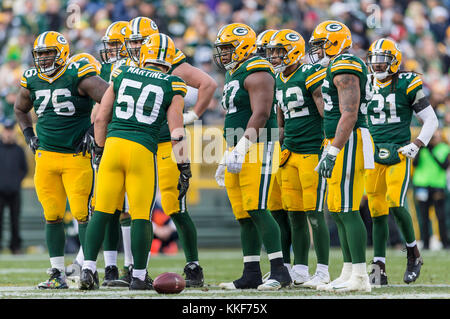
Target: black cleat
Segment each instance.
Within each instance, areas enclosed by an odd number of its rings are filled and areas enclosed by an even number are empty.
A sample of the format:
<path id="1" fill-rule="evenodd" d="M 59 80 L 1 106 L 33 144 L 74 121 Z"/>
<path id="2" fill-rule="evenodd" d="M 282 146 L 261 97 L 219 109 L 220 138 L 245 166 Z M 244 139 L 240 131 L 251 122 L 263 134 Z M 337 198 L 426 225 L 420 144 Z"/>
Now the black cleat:
<path id="1" fill-rule="evenodd" d="M 280 283 L 282 288 L 285 287 L 289 287 L 292 283 L 292 279 L 290 275 L 289 271 L 283 264 L 282 266 L 277 268 L 278 269 L 271 270 L 271 273 L 269 279 L 273 279 L 279 282 Z"/>
<path id="2" fill-rule="evenodd" d="M 129 290 L 153 290 L 153 280 L 146 274 L 145 280 L 140 280 L 140 279 L 135 277 L 131 277 L 131 282 L 129 286 Z"/>
<path id="3" fill-rule="evenodd" d="M 94 290 L 99 289 L 99 285 L 98 272 L 92 273 L 92 270 L 88 269 L 83 269 L 80 276 L 80 280 L 79 289 L 82 290 Z"/>
<path id="4" fill-rule="evenodd" d="M 372 262 L 372 269 L 369 275 L 369 280 L 372 287 L 376 288 L 380 288 L 388 285 L 388 280 L 385 268 L 385 264 L 384 263 L 380 261 L 375 261 L 377 262 Z"/>
<path id="5" fill-rule="evenodd" d="M 113 265 L 109 266 L 108 265 L 105 269 L 105 273 L 104 280 L 102 284 L 102 286 L 114 286 L 110 284 L 112 283 L 112 282 L 119 279 L 119 272 L 117 266 Z"/>
<path id="6" fill-rule="evenodd" d="M 196 264 L 197 263 L 190 262 L 185 266 L 184 271 L 185 279 L 187 288 L 196 287 L 203 287 L 204 283 L 204 279 L 202 267 Z"/>
<path id="7" fill-rule="evenodd" d="M 131 277 L 133 265 L 130 265 L 122 271 L 122 276 L 119 278 L 110 282 L 109 282 L 108 286 L 111 287 L 130 287 L 130 286 L 132 279 L 132 275 Z"/>
<path id="8" fill-rule="evenodd" d="M 423 264 L 423 260 L 421 256 L 420 255 L 417 245 L 413 247 L 406 247 L 407 251 L 407 268 L 404 275 L 404 282 L 408 284 L 414 282 L 419 277 L 421 268 Z"/>
<path id="9" fill-rule="evenodd" d="M 244 271 L 241 278 L 237 279 L 232 282 L 227 282 L 219 284 L 219 286 L 223 289 L 231 290 L 240 289 L 257 289 L 257 287 L 263 283 L 262 279 L 262 275 L 260 271 Z"/>

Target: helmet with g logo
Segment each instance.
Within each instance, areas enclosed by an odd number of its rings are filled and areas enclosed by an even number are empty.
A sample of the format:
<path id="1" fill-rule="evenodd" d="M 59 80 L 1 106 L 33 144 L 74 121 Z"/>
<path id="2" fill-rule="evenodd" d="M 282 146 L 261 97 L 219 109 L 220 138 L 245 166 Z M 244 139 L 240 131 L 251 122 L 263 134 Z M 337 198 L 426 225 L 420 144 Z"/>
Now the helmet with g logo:
<path id="1" fill-rule="evenodd" d="M 271 38 L 269 43 L 266 48 L 267 52 L 266 55 L 269 61 L 272 63 L 273 58 L 276 57 L 281 59 L 281 64 L 274 66 L 275 72 L 278 73 L 283 72 L 287 67 L 295 64 L 299 62 L 305 55 L 305 42 L 302 36 L 297 32 L 293 30 L 289 29 L 284 29 L 275 33 Z M 281 55 L 275 57 L 275 55 L 280 53 L 281 50 Z"/>
<path id="2" fill-rule="evenodd" d="M 346 49 L 352 47 L 352 39 L 350 29 L 344 24 L 337 21 L 328 20 L 319 24 L 314 30 L 309 42 L 311 48 L 308 53 L 312 63 L 322 62 L 320 63 L 326 67 L 331 57 L 335 56 L 341 53 Z"/>
<path id="3" fill-rule="evenodd" d="M 139 66 L 144 68 L 146 63 L 152 63 L 160 65 L 165 66 L 169 69 L 171 68 L 176 51 L 175 45 L 172 39 L 168 36 L 164 34 L 160 33 L 156 33 L 148 37 L 144 41 L 141 47 L 140 53 Z"/>
<path id="4" fill-rule="evenodd" d="M 142 43 L 145 39 L 153 34 L 158 33 L 159 30 L 155 22 L 149 18 L 145 17 L 138 17 L 131 20 L 130 21 L 127 26 L 124 40 L 126 49 L 130 58 L 134 60 L 135 62 L 139 62 L 140 52 L 140 46 L 134 46 L 130 43 L 138 41 Z"/>
<path id="5" fill-rule="evenodd" d="M 271 29 L 263 31 L 259 34 L 258 35 L 256 39 L 257 55 L 266 58 L 266 47 L 270 40 L 273 34 L 277 32 L 276 30 Z"/>
<path id="6" fill-rule="evenodd" d="M 100 56 L 103 63 L 113 63 L 117 61 L 127 57 L 127 53 L 124 42 L 128 22 L 124 21 L 118 21 L 111 24 L 107 29 L 104 35 L 101 40 L 103 44 L 103 49 L 100 50 Z"/>
<path id="7" fill-rule="evenodd" d="M 248 58 L 252 54 L 256 52 L 256 35 L 252 28 L 242 23 L 232 23 L 234 24 L 229 24 L 221 28 L 218 33 L 214 45 L 215 52 L 214 57 L 215 63 L 221 68 L 228 70 L 235 68 L 238 64 Z M 230 54 L 230 59 L 227 61 L 222 61 Z"/>
<path id="8" fill-rule="evenodd" d="M 37 72 L 48 76 L 52 74 L 61 67 L 65 65 L 69 57 L 69 52 L 70 50 L 68 42 L 62 34 L 54 31 L 48 31 L 39 35 L 34 42 L 32 53 Z M 54 54 L 48 55 L 52 52 L 53 50 Z"/>
<path id="9" fill-rule="evenodd" d="M 402 54 L 397 45 L 393 40 L 385 38 L 380 39 L 375 41 L 370 45 L 366 59 L 367 65 L 370 71 L 377 79 L 382 80 L 386 78 L 387 76 L 395 74 L 399 69 L 402 59 Z M 386 64 L 386 67 L 384 71 L 375 71 L 374 66 L 376 64 Z"/>

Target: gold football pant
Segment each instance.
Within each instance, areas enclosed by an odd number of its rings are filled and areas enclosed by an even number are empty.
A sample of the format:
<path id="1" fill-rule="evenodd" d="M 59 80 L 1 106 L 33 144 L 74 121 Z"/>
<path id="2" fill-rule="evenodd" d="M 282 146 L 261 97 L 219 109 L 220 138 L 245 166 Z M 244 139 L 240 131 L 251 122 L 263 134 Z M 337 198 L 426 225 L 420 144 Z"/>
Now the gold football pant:
<path id="1" fill-rule="evenodd" d="M 375 163 L 375 169 L 365 171 L 365 186 L 368 198 L 368 203 L 370 211 L 372 217 L 377 217 L 389 214 L 389 208 L 394 207 L 404 207 L 409 182 L 411 173 L 411 160 L 400 153 L 401 162 L 394 165 L 386 165 Z"/>
<path id="2" fill-rule="evenodd" d="M 104 151 L 97 176 L 96 205 L 95 210 L 107 213 L 113 214 L 118 207 L 122 207 L 125 191 L 128 198 L 130 214 L 133 220 L 138 219 L 150 220 L 154 202 L 157 187 L 156 160 L 156 156 L 144 146 L 138 143 L 120 138 L 110 137 L 106 139 Z"/>
<path id="3" fill-rule="evenodd" d="M 273 186 L 270 195 L 269 193 L 269 198 L 267 206 L 269 211 L 276 211 L 283 210 L 282 195 L 282 180 L 281 169 L 278 169 L 273 182 Z"/>
<path id="4" fill-rule="evenodd" d="M 35 159 L 36 163 L 34 179 L 37 196 L 43 208 L 46 221 L 56 221 L 64 218 L 66 209 L 67 199 L 69 202 L 71 213 L 76 220 L 82 222 L 87 220 L 89 212 L 90 198 L 93 188 L 93 170 L 90 155 L 72 154 L 38 150 L 35 155 Z"/>
<path id="5" fill-rule="evenodd" d="M 179 192 L 177 188 L 180 174 L 172 150 L 172 144 L 169 140 L 169 142 L 158 143 L 157 159 L 159 186 L 161 194 L 161 202 L 164 213 L 170 216 L 171 215 L 178 212 L 186 212 L 186 195 L 180 200 L 178 200 Z"/>
<path id="6" fill-rule="evenodd" d="M 337 156 L 331 178 L 327 180 L 328 185 L 327 204 L 330 212 L 342 212 L 359 211 L 360 203 L 364 193 L 364 175 L 365 173 L 364 164 L 363 145 L 360 128 L 351 133 L 349 139 Z M 334 139 L 330 139 L 331 144 Z"/>
<path id="7" fill-rule="evenodd" d="M 280 168 L 282 180 L 282 197 L 284 209 L 288 211 L 323 211 L 326 188 L 326 179 L 322 177 L 314 170 L 318 163 L 319 159 L 319 154 L 300 154 L 292 152 L 285 165 Z"/>
<path id="8" fill-rule="evenodd" d="M 279 142 L 267 142 L 265 143 L 256 143 L 252 145 L 246 155 L 245 160 L 242 166 L 242 170 L 237 174 L 230 173 L 226 169 L 225 176 L 225 185 L 235 218 L 238 220 L 244 218 L 250 218 L 248 211 L 268 209 L 268 199 L 273 187 L 275 177 L 279 164 L 279 153 L 280 151 Z M 229 151 L 233 150 L 230 147 Z"/>

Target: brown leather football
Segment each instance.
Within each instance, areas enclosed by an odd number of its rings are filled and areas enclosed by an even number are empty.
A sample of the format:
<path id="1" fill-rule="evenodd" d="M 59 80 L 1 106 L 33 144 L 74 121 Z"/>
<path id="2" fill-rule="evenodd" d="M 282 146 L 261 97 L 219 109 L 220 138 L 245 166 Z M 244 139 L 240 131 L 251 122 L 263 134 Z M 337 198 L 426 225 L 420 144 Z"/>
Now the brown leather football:
<path id="1" fill-rule="evenodd" d="M 172 272 L 165 272 L 156 277 L 153 283 L 153 287 L 156 292 L 163 294 L 176 294 L 182 292 L 186 286 L 186 283 L 184 278 L 180 275 L 176 273 Z"/>

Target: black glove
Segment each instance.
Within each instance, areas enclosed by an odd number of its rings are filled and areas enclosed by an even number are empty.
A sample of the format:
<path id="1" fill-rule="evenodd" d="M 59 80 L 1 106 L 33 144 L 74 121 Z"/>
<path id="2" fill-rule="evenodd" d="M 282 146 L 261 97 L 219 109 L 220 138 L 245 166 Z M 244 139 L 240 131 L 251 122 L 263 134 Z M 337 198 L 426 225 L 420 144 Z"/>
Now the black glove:
<path id="1" fill-rule="evenodd" d="M 92 149 L 93 155 L 93 161 L 97 171 L 103 154 L 104 147 L 101 147 L 96 144 L 94 140 Z"/>
<path id="2" fill-rule="evenodd" d="M 24 128 L 23 132 L 26 142 L 30 148 L 33 153 L 34 155 L 39 146 L 39 140 L 37 136 L 36 136 L 32 127 L 29 127 L 25 129 Z"/>
<path id="3" fill-rule="evenodd" d="M 85 157 L 86 153 L 91 153 L 93 147 L 94 137 L 94 125 L 92 124 L 88 129 L 77 146 L 75 152 L 77 154 L 81 152 Z"/>
<path id="4" fill-rule="evenodd" d="M 177 188 L 179 192 L 178 200 L 182 199 L 186 194 L 189 187 L 189 180 L 192 176 L 190 167 L 190 163 L 184 163 L 180 164 L 177 164 L 178 170 L 180 171 L 180 175 L 178 183 Z"/>

